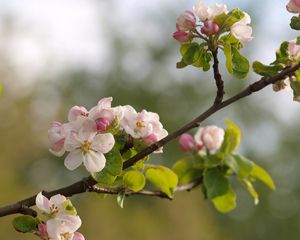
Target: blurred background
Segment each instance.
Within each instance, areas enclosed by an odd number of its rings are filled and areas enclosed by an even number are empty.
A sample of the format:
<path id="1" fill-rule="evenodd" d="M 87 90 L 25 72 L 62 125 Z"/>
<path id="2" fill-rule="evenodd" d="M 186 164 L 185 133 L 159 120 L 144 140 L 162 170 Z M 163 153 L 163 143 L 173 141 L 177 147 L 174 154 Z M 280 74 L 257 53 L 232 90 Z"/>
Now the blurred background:
<path id="1" fill-rule="evenodd" d="M 174 65 L 179 59 L 178 45 L 172 38 L 176 19 L 180 13 L 198 3 L 190 0 L 153 0 L 149 1 L 129 0 L 41 0 L 0 0 L 0 79 L 3 84 L 3 93 L 0 99 L 0 206 L 8 204 L 32 195 L 41 190 L 50 190 L 77 181 L 88 174 L 81 168 L 69 173 L 63 166 L 63 158 L 52 157 L 48 151 L 47 130 L 52 120 L 66 121 L 67 112 L 72 105 L 82 105 L 90 109 L 101 97 L 114 96 L 114 106 L 130 104 L 138 110 L 145 109 L 159 113 L 166 129 L 170 132 L 178 128 L 207 108 L 213 101 L 215 88 L 211 72 L 205 73 L 190 67 L 178 71 Z M 238 208 L 229 214 L 219 214 L 208 201 L 204 200 L 200 191 L 177 194 L 173 201 L 141 197 L 126 198 L 124 210 L 118 207 L 115 196 L 109 196 L 103 199 L 94 194 L 77 195 L 71 199 L 83 220 L 83 224 L 80 230 L 89 240 L 98 239 L 188 240 L 297 239 L 300 233 L 300 159 L 299 136 L 300 104 L 292 101 L 292 94 L 289 90 L 276 93 L 268 88 L 223 110 L 203 123 L 224 126 L 223 119 L 229 117 L 242 127 L 244 136 L 240 152 L 269 170 L 277 186 L 277 190 L 272 192 L 262 185 L 257 185 L 261 198 L 260 204 L 255 207 L 250 196 L 237 185 Z M 297 32 L 288 28 L 290 15 L 285 9 L 286 1 L 261 0 L 237 1 L 223 1 L 230 8 L 239 7 L 251 15 L 255 39 L 242 51 L 251 61 L 258 60 L 268 63 L 274 60 L 275 51 L 282 41 L 296 38 Z M 257 75 L 251 75 L 245 80 L 232 79 L 222 66 L 221 70 L 225 79 L 227 98 L 257 79 Z M 0 218 L 0 237 L 8 240 L 21 239 L 36 239 L 31 235 L 24 235 L 14 231 L 10 223 L 14 216 Z M 170 166 L 183 155 L 177 148 L 177 143 L 173 142 L 164 148 L 164 154 L 155 157 L 155 161 Z M 205 0 L 209 6 L 213 1 Z M 224 60 L 221 56 L 221 65 Z"/>

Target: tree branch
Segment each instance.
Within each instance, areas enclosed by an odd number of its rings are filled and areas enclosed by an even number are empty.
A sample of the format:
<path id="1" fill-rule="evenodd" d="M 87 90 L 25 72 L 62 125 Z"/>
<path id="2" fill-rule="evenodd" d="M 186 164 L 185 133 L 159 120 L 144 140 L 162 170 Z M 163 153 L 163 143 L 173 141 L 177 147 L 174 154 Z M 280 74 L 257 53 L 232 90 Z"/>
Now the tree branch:
<path id="1" fill-rule="evenodd" d="M 147 156 L 159 148 L 163 146 L 169 142 L 174 139 L 193 128 L 198 127 L 200 123 L 209 117 L 216 112 L 225 107 L 239 100 L 252 94 L 253 93 L 261 90 L 267 86 L 285 78 L 287 76 L 293 74 L 296 70 L 300 69 L 300 64 L 294 65 L 296 66 L 286 68 L 276 75 L 272 77 L 263 77 L 259 80 L 253 83 L 239 93 L 228 99 L 219 103 L 213 105 L 200 115 L 193 120 L 182 127 L 176 131 L 172 132 L 167 136 L 156 143 L 153 144 L 137 154 L 128 160 L 123 164 L 123 169 L 127 169 L 141 159 Z M 44 192 L 44 195 L 49 198 L 50 197 L 57 194 L 61 194 L 67 197 L 77 194 L 83 193 L 89 191 L 97 182 L 90 176 L 86 178 L 68 186 L 49 192 Z M 18 213 L 24 214 L 29 214 L 29 212 L 23 210 L 35 205 L 35 201 L 36 195 L 35 195 L 20 201 L 14 204 L 11 204 L 0 208 L 0 217 Z M 177 191 L 182 191 L 189 190 L 202 183 L 199 179 L 199 182 L 192 182 L 191 185 L 178 186 Z M 153 196 L 153 192 L 152 195 L 148 191 L 149 196 Z M 147 195 L 146 193 L 141 195 Z"/>
<path id="2" fill-rule="evenodd" d="M 222 77 L 219 71 L 219 63 L 217 55 L 218 53 L 218 49 L 216 49 L 212 51 L 213 59 L 213 69 L 214 77 L 217 88 L 217 93 L 214 101 L 214 105 L 216 105 L 222 102 L 224 94 L 225 94 L 224 87 L 224 82 L 222 79 Z"/>

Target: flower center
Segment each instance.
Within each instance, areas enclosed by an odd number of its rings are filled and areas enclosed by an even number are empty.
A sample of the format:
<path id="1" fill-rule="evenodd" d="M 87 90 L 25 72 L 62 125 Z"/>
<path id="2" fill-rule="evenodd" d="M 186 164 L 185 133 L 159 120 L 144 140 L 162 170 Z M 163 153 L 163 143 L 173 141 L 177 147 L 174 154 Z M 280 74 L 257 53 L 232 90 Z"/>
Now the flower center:
<path id="1" fill-rule="evenodd" d="M 69 233 L 62 233 L 61 235 L 62 239 L 66 240 L 70 240 L 72 235 Z"/>
<path id="2" fill-rule="evenodd" d="M 81 145 L 81 147 L 80 148 L 83 153 L 86 154 L 91 150 L 91 147 L 92 143 L 87 140 L 85 140 Z"/>
<path id="3" fill-rule="evenodd" d="M 50 214 L 54 214 L 58 213 L 58 207 L 53 204 L 50 206 Z"/>
<path id="4" fill-rule="evenodd" d="M 136 128 L 139 129 L 146 127 L 145 126 L 143 121 L 137 121 L 136 124 Z"/>

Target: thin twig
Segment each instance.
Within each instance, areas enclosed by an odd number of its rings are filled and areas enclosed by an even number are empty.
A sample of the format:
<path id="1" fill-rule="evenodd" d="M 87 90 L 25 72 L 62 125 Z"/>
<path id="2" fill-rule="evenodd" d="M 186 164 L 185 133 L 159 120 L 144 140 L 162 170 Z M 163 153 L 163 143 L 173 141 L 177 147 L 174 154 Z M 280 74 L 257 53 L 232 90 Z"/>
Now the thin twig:
<path id="1" fill-rule="evenodd" d="M 124 163 L 123 169 L 127 169 L 141 159 L 147 156 L 159 148 L 163 146 L 169 142 L 174 139 L 193 128 L 198 127 L 200 123 L 209 117 L 216 112 L 225 107 L 239 100 L 252 94 L 253 93 L 261 90 L 267 86 L 285 78 L 287 76 L 294 73 L 296 70 L 300 69 L 300 64 L 296 65 L 283 70 L 275 76 L 271 77 L 263 77 L 259 80 L 250 85 L 241 92 L 226 100 L 212 106 L 196 118 L 179 129 L 171 133 L 167 136 L 156 143 L 148 147 L 135 155 Z M 90 176 L 71 185 L 49 192 L 44 192 L 46 197 L 50 197 L 57 194 L 61 194 L 67 197 L 85 192 L 90 191 L 91 187 L 98 183 Z M 0 217 L 1 217 L 18 213 L 24 213 L 24 207 L 30 207 L 35 205 L 36 194 L 28 198 L 20 201 L 16 203 L 5 206 L 0 208 Z M 186 186 L 179 186 L 178 189 L 182 189 L 189 190 L 190 188 Z"/>
<path id="2" fill-rule="evenodd" d="M 224 82 L 222 79 L 222 77 L 219 70 L 219 63 L 217 55 L 218 55 L 218 49 L 216 49 L 212 51 L 213 59 L 213 69 L 214 77 L 217 88 L 217 93 L 215 98 L 214 105 L 217 105 L 222 102 L 224 94 L 225 94 L 224 87 Z"/>

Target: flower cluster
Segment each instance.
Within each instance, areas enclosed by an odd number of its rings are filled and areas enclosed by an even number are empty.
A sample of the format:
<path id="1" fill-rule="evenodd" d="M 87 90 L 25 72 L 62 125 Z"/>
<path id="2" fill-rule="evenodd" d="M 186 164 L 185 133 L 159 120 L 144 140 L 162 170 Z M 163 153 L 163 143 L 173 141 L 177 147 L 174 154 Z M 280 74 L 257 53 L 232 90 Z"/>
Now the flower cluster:
<path id="1" fill-rule="evenodd" d="M 224 140 L 224 129 L 212 125 L 210 126 L 202 127 L 198 129 L 194 137 L 188 134 L 183 134 L 180 136 L 179 143 L 180 148 L 185 152 L 197 152 L 201 154 L 206 153 L 206 151 L 216 152 L 221 146 Z"/>
<path id="2" fill-rule="evenodd" d="M 83 163 L 87 170 L 92 173 L 99 172 L 105 167 L 106 161 L 105 154 L 111 151 L 115 144 L 115 135 L 122 133 L 130 137 L 139 141 L 148 146 L 158 141 L 163 138 L 168 134 L 161 123 L 158 114 L 145 111 L 137 112 L 134 108 L 128 105 L 124 106 L 111 107 L 112 97 L 100 99 L 97 105 L 92 108 L 88 111 L 85 107 L 79 106 L 72 107 L 69 111 L 67 123 L 53 122 L 48 132 L 48 137 L 51 143 L 50 152 L 58 156 L 62 156 L 66 151 L 69 152 L 64 161 L 65 166 L 70 170 L 74 170 Z"/>
<path id="3" fill-rule="evenodd" d="M 53 196 L 49 199 L 42 195 L 40 192 L 36 197 L 36 206 L 41 210 L 46 217 L 46 220 L 42 222 L 38 225 L 38 231 L 36 235 L 45 240 L 85 240 L 84 236 L 80 233 L 76 232 L 81 225 L 81 220 L 71 202 L 62 195 L 58 194 Z"/>
<path id="4" fill-rule="evenodd" d="M 178 17 L 176 23 L 176 27 L 177 31 L 173 33 L 173 37 L 182 44 L 190 42 L 195 37 L 202 36 L 196 28 L 200 27 L 200 31 L 204 36 L 220 35 L 225 32 L 229 30 L 234 37 L 238 40 L 244 43 L 252 40 L 252 28 L 248 25 L 251 23 L 251 19 L 249 15 L 245 12 L 243 12 L 244 16 L 242 19 L 236 22 L 228 29 L 223 29 L 223 24 L 216 22 L 216 18 L 223 14 L 226 16 L 229 12 L 225 4 L 216 4 L 209 7 L 201 2 L 194 6 L 193 11 L 186 11 Z M 197 23 L 197 16 L 200 22 L 201 23 Z"/>

